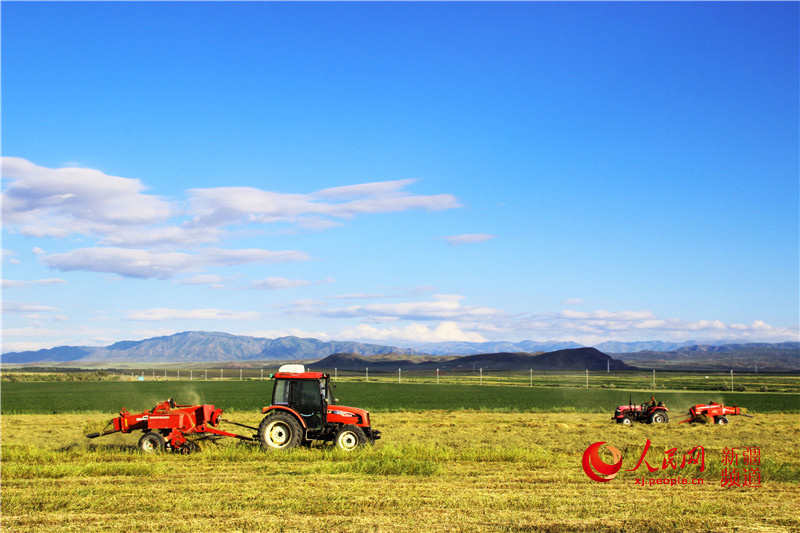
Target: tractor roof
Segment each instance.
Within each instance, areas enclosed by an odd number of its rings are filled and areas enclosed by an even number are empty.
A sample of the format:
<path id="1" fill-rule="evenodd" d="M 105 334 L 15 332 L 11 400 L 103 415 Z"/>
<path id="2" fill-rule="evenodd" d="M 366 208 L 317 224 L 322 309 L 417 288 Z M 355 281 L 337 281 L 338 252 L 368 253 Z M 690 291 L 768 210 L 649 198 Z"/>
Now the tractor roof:
<path id="1" fill-rule="evenodd" d="M 302 379 L 317 380 L 322 378 L 326 376 L 326 374 L 319 372 L 304 372 L 300 373 L 286 372 L 277 372 L 273 377 L 277 379 Z"/>

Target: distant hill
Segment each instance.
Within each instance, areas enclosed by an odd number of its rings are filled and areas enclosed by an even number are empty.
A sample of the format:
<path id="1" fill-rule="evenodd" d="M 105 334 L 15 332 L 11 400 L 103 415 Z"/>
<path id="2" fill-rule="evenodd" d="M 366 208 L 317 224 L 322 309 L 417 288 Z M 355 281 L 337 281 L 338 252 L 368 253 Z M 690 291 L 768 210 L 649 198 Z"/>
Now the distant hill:
<path id="1" fill-rule="evenodd" d="M 378 371 L 393 371 L 399 368 L 406 370 L 430 370 L 437 368 L 444 370 L 468 370 L 481 368 L 485 370 L 599 370 L 630 370 L 634 368 L 593 348 L 579 348 L 536 354 L 522 352 L 479 354 L 457 357 L 442 357 L 434 360 L 418 361 L 398 355 L 393 360 L 386 356 L 378 360 L 351 353 L 338 353 L 306 366 L 312 369 L 325 370 L 339 369 L 353 371 L 363 371 L 366 367 Z"/>
<path id="2" fill-rule="evenodd" d="M 691 345 L 667 352 L 646 350 L 633 353 L 615 354 L 620 358 L 647 368 L 668 368 L 678 370 L 732 370 L 749 371 L 775 372 L 800 371 L 800 342 L 785 342 L 783 343 L 758 343 L 719 345 Z"/>
<path id="3" fill-rule="evenodd" d="M 350 342 L 328 342 L 291 336 L 271 339 L 232 335 L 225 333 L 194 331 L 136 341 L 121 341 L 105 347 L 60 347 L 44 350 L 21 352 L 12 352 L 2 355 L 1 363 L 64 362 L 132 361 L 143 362 L 185 362 L 267 360 L 315 359 L 339 352 L 357 352 L 368 356 L 386 353 L 417 354 L 414 350 L 388 346 Z"/>

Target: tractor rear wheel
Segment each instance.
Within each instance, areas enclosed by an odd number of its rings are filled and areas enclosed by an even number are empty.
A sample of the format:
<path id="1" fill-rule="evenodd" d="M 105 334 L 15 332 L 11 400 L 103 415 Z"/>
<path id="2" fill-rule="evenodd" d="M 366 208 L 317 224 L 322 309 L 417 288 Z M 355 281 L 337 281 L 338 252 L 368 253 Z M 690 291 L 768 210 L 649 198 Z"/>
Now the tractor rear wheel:
<path id="1" fill-rule="evenodd" d="M 335 445 L 340 449 L 347 451 L 351 451 L 364 445 L 367 441 L 366 436 L 361 428 L 353 425 L 343 425 L 337 432 L 334 439 Z"/>
<path id="2" fill-rule="evenodd" d="M 302 440 L 303 431 L 298 421 L 291 415 L 287 413 L 274 412 L 263 419 L 258 429 L 259 440 L 264 448 L 273 449 L 285 449 L 297 447 Z"/>
<path id="3" fill-rule="evenodd" d="M 715 424 L 723 425 L 729 423 L 728 419 L 724 416 L 715 416 L 714 419 Z"/>
<path id="4" fill-rule="evenodd" d="M 650 417 L 650 423 L 660 424 L 668 422 L 668 417 L 666 413 L 662 411 L 658 411 L 653 413 Z"/>
<path id="5" fill-rule="evenodd" d="M 151 432 L 147 432 L 139 439 L 138 446 L 144 453 L 158 453 L 164 451 L 166 445 L 166 441 L 159 433 Z"/>

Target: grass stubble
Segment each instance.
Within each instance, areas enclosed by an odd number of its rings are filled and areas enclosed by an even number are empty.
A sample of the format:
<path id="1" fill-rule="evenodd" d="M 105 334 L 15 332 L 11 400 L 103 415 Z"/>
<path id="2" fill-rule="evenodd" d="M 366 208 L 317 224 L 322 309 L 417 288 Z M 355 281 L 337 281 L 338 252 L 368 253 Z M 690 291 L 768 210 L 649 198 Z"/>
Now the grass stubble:
<path id="1" fill-rule="evenodd" d="M 230 439 L 202 442 L 202 451 L 189 456 L 141 454 L 135 447 L 139 434 L 113 435 L 90 441 L 82 436 L 87 428 L 109 415 L 3 415 L 1 422 L 2 481 L 0 525 L 4 531 L 133 531 L 137 530 L 222 531 L 799 531 L 800 471 L 797 431 L 800 415 L 765 414 L 753 419 L 733 418 L 729 426 L 650 425 L 618 426 L 605 415 L 582 413 L 498 413 L 464 410 L 374 414 L 373 422 L 385 437 L 377 445 L 349 454 L 322 445 L 276 453 Z M 652 442 L 647 461 L 660 468 L 665 451 L 675 446 L 681 454 L 698 445 L 705 447 L 706 472 L 695 469 L 623 472 L 607 484 L 588 480 L 580 465 L 582 453 L 592 442 L 605 441 L 623 451 L 623 470 L 634 467 L 648 438 Z M 762 487 L 724 488 L 720 486 L 722 449 L 760 447 Z M 638 486 L 634 478 L 682 477 L 704 479 L 703 485 Z M 259 414 L 239 412 L 229 418 L 257 425 Z"/>

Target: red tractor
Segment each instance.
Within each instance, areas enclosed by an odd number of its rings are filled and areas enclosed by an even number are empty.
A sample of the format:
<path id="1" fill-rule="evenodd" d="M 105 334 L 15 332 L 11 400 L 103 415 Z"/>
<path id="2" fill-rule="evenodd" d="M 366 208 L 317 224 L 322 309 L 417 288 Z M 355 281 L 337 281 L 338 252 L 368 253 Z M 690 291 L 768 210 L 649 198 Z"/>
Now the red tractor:
<path id="1" fill-rule="evenodd" d="M 302 445 L 308 445 L 314 440 L 332 442 L 341 449 L 350 451 L 380 438 L 380 431 L 372 429 L 369 413 L 362 409 L 336 405 L 329 374 L 318 372 L 307 372 L 302 365 L 283 365 L 273 377 L 275 381 L 271 405 L 262 409 L 266 416 L 259 425 L 257 435 L 263 446 L 269 449 L 287 449 Z"/>
<path id="2" fill-rule="evenodd" d="M 739 415 L 753 418 L 752 416 L 741 412 L 741 408 L 736 406 L 732 407 L 727 407 L 722 404 L 711 402 L 708 404 L 698 404 L 689 408 L 689 418 L 680 422 L 681 423 L 689 422 L 692 423 L 709 423 L 712 419 L 714 424 L 724 425 L 730 423 L 726 415 Z"/>
<path id="3" fill-rule="evenodd" d="M 669 419 L 668 413 L 668 409 L 663 401 L 657 403 L 653 400 L 649 402 L 639 405 L 633 404 L 629 398 L 629 405 L 625 405 L 617 407 L 612 419 L 621 424 L 630 425 L 634 422 L 645 423 L 668 423 Z"/>

